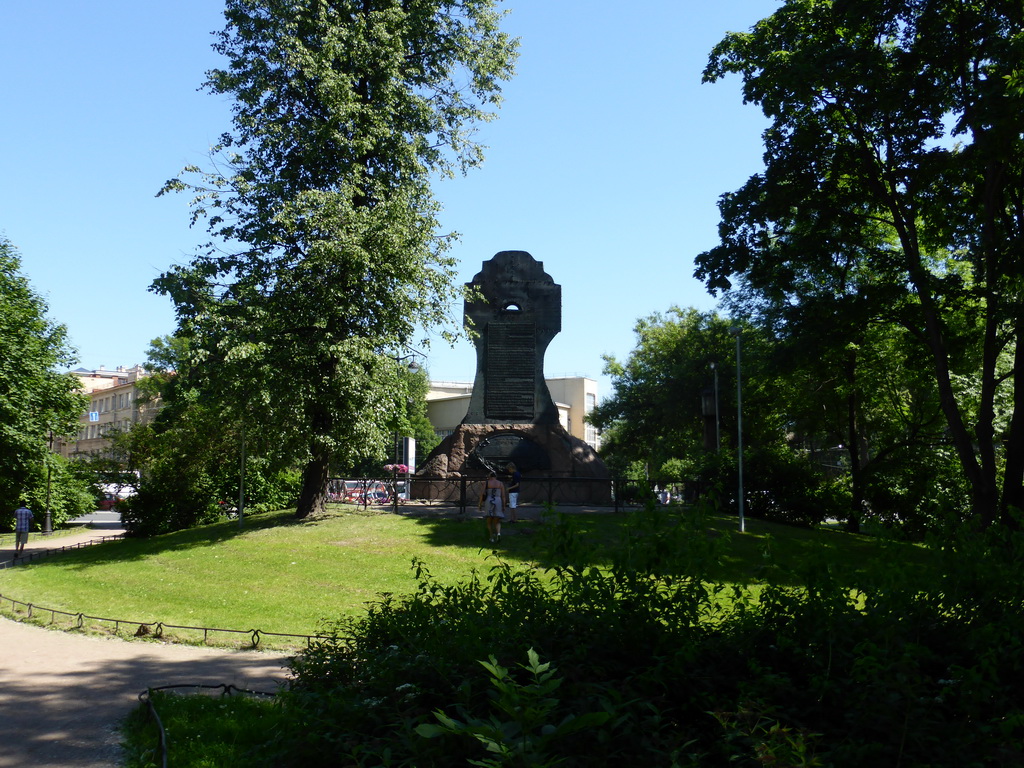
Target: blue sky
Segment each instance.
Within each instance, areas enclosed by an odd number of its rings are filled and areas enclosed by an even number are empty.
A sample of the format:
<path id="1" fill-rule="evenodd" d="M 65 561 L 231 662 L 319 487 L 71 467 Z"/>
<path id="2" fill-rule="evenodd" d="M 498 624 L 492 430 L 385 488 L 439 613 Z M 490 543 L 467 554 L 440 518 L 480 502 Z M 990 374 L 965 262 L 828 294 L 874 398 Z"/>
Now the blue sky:
<path id="1" fill-rule="evenodd" d="M 717 198 L 761 169 L 763 118 L 756 107 L 742 104 L 738 77 L 710 86 L 699 82 L 709 52 L 727 31 L 745 30 L 779 6 L 778 0 L 727 0 L 713 4 L 687 0 L 642 0 L 629 6 L 609 0 L 507 0 L 506 31 L 521 38 L 521 56 L 497 121 L 482 127 L 481 138 L 489 147 L 485 164 L 465 177 L 439 182 L 434 191 L 445 206 L 441 224 L 463 236 L 452 252 L 460 262 L 460 282 L 470 281 L 483 262 L 501 250 L 528 250 L 563 289 L 562 333 L 552 342 L 544 363 L 547 376 L 585 375 L 599 380 L 602 397 L 609 392 L 601 355 L 625 358 L 633 347 L 635 320 L 676 305 L 711 309 L 716 302 L 693 277 L 693 257 L 717 243 Z M 146 289 L 171 264 L 184 262 L 205 233 L 189 227 L 188 196 L 154 197 L 163 182 L 189 163 L 203 163 L 207 148 L 230 126 L 228 101 L 197 91 L 206 70 L 221 63 L 211 49 L 212 33 L 224 27 L 220 2 L 197 0 L 164 3 L 13 0 L 0 4 L 0 106 L 0 231 L 21 251 L 24 273 L 48 303 L 51 318 L 66 325 L 84 368 L 142 363 L 151 339 L 173 332 L 175 318 L 169 300 Z M 471 380 L 476 354 L 468 341 L 452 349 L 436 341 L 426 363 L 434 379 Z"/>

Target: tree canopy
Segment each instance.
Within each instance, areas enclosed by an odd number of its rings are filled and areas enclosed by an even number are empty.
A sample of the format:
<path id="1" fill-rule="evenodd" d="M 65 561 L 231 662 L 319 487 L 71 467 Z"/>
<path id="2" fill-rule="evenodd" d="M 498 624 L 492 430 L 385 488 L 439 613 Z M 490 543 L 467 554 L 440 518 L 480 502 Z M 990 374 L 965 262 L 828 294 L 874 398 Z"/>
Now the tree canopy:
<path id="1" fill-rule="evenodd" d="M 765 171 L 721 199 L 721 244 L 698 257 L 696 274 L 714 290 L 728 290 L 736 279 L 761 300 L 803 309 L 812 295 L 826 303 L 863 304 L 848 320 L 864 327 L 874 317 L 901 324 L 925 353 L 949 437 L 969 487 L 974 515 L 984 523 L 1024 506 L 1024 392 L 1013 383 L 1024 361 L 1019 335 L 1024 319 L 1024 110 L 1024 7 L 1019 2 L 942 0 L 790 0 L 749 32 L 729 34 L 713 51 L 704 78 L 712 82 L 733 72 L 743 76 L 745 100 L 759 105 L 771 122 L 765 133 Z M 795 310 L 784 321 L 799 323 Z"/>
<path id="2" fill-rule="evenodd" d="M 214 171 L 186 168 L 187 176 L 169 181 L 164 190 L 193 190 L 193 220 L 204 220 L 213 240 L 190 264 L 167 271 L 153 286 L 171 297 L 177 307 L 180 335 L 188 339 L 192 354 L 183 371 L 237 418 L 255 419 L 275 434 L 278 447 L 305 465 L 298 515 L 322 510 L 331 458 L 354 464 L 369 446 L 383 445 L 400 417 L 393 404 L 404 401 L 404 381 L 399 362 L 419 326 L 453 327 L 450 309 L 456 294 L 449 236 L 439 236 L 431 180 L 479 164 L 483 152 L 473 137 L 474 126 L 494 116 L 488 109 L 500 102 L 500 82 L 511 76 L 517 43 L 500 30 L 495 0 L 332 0 L 296 4 L 279 0 L 227 0 L 226 25 L 215 46 L 229 66 L 208 72 L 206 90 L 233 98 L 234 128 L 214 151 Z"/>
<path id="3" fill-rule="evenodd" d="M 51 434 L 59 436 L 77 431 L 78 419 L 85 408 L 85 400 L 77 393 L 77 382 L 71 374 L 60 373 L 58 369 L 74 364 L 74 354 L 68 343 L 66 328 L 47 319 L 47 304 L 32 289 L 26 277 L 21 274 L 21 261 L 16 249 L 7 239 L 0 237 L 0 508 L 9 513 L 23 498 L 39 506 L 44 501 L 45 467 L 50 458 L 49 440 Z"/>

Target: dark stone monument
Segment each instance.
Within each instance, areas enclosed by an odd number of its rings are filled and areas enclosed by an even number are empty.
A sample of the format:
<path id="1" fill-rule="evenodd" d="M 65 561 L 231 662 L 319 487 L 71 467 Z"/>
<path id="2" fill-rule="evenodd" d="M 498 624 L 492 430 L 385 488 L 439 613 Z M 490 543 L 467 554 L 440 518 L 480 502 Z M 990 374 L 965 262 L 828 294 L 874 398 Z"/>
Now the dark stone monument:
<path id="1" fill-rule="evenodd" d="M 487 262 L 469 285 L 477 291 L 478 298 L 465 301 L 465 317 L 468 325 L 476 332 L 477 364 L 473 393 L 464 424 L 530 423 L 537 424 L 558 424 L 558 412 L 545 383 L 543 368 L 544 355 L 550 342 L 561 329 L 561 289 L 530 254 L 522 251 L 503 251 Z"/>
<path id="2" fill-rule="evenodd" d="M 548 478 L 547 497 L 555 501 L 579 503 L 609 503 L 610 485 L 594 481 L 610 477 L 604 464 L 589 445 L 568 433 L 559 422 L 559 415 L 544 378 L 544 355 L 550 342 L 561 329 L 561 289 L 528 252 L 506 251 L 494 255 L 468 285 L 474 295 L 464 303 L 466 323 L 476 334 L 477 365 L 471 402 L 462 424 L 433 451 L 417 474 L 432 477 L 483 477 L 492 469 L 501 475 L 509 462 L 514 462 L 524 476 L 522 501 L 540 499 L 538 486 L 529 482 L 531 478 Z M 556 493 L 551 482 L 564 477 L 581 481 L 560 483 Z M 437 497 L 438 489 L 425 490 L 421 495 Z"/>

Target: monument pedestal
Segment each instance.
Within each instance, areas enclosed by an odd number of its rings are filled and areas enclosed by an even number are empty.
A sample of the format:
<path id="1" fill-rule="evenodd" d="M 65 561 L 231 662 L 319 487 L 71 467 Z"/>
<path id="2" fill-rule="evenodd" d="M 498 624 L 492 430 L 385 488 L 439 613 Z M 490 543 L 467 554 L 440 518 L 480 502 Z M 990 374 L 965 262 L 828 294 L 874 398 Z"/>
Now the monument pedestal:
<path id="1" fill-rule="evenodd" d="M 559 424 L 462 424 L 437 447 L 416 474 L 420 478 L 473 479 L 483 483 L 491 470 L 507 482 L 507 465 L 513 462 L 522 474 L 520 503 L 540 503 L 550 501 L 554 503 L 607 505 L 612 503 L 608 469 L 590 445 L 570 434 Z M 413 498 L 440 499 L 452 494 L 453 484 L 416 482 L 414 486 Z"/>
<path id="2" fill-rule="evenodd" d="M 522 474 L 520 501 L 603 505 L 611 502 L 611 484 L 606 466 L 587 443 L 569 434 L 559 423 L 559 415 L 543 375 L 543 356 L 548 345 L 561 328 L 561 289 L 528 252 L 504 250 L 485 263 L 468 287 L 472 289 L 465 302 L 464 317 L 476 331 L 477 368 L 473 390 L 464 422 L 434 450 L 416 474 L 423 481 L 414 483 L 413 498 L 450 499 L 456 479 L 459 495 L 474 496 L 491 470 L 507 481 L 509 463 L 514 463 Z"/>

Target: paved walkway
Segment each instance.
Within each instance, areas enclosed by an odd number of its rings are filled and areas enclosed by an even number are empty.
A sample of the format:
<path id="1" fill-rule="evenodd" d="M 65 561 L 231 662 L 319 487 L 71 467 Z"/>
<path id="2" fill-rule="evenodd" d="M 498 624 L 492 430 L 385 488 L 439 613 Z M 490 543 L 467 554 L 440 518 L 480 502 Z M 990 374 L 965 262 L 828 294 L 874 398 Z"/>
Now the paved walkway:
<path id="1" fill-rule="evenodd" d="M 241 688 L 270 691 L 286 679 L 286 655 L 267 652 L 242 652 L 140 641 L 134 642 L 45 629 L 0 618 L 0 768 L 109 768 L 120 764 L 118 724 L 137 704 L 137 695 L 146 688 L 177 684 L 232 684 Z M 50 537 L 32 533 L 26 552 L 57 548 L 124 533 L 117 524 L 100 524 L 91 529 Z M 423 510 L 411 505 L 400 508 L 403 514 L 458 515 L 458 508 L 430 508 Z M 0 535 L 0 568 L 13 558 L 13 534 Z M 528 524 L 537 518 L 538 508 L 521 508 L 521 519 Z M 610 508 L 578 508 L 576 512 L 612 512 Z M 479 517 L 475 508 L 469 508 L 469 517 Z"/>
<path id="2" fill-rule="evenodd" d="M 138 704 L 137 695 L 148 687 L 178 684 L 232 684 L 241 688 L 270 691 L 285 679 L 285 655 L 266 652 L 243 652 L 79 635 L 56 630 L 49 630 L 0 618 L 0 768 L 109 768 L 120 765 L 118 723 Z M 85 531 L 67 536 L 48 538 L 32 535 L 28 548 L 45 549 L 118 533 L 117 529 Z M 12 545 L 6 538 L 0 544 L 0 561 L 10 560 Z"/>

